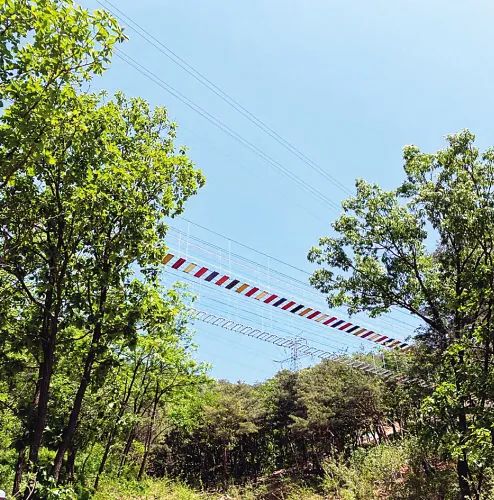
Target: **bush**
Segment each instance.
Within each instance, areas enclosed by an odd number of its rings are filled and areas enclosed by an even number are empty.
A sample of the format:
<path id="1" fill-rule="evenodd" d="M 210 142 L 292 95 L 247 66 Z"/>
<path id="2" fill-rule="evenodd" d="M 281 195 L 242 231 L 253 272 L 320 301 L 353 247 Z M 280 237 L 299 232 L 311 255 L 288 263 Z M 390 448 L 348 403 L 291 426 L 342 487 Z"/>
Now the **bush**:
<path id="1" fill-rule="evenodd" d="M 337 459 L 327 459 L 323 465 L 324 470 L 323 487 L 324 491 L 344 500 L 355 500 L 388 497 L 396 488 L 397 482 L 402 481 L 407 462 L 406 452 L 401 444 L 383 444 L 369 449 L 357 449 L 347 463 Z"/>
<path id="2" fill-rule="evenodd" d="M 348 461 L 329 459 L 324 462 L 323 489 L 330 497 L 345 500 L 391 499 L 396 500 L 414 500 L 418 499 L 439 500 L 455 499 L 458 497 L 456 476 L 453 464 L 443 462 L 432 456 L 414 439 L 391 444 L 383 444 L 370 448 L 356 450 Z"/>
<path id="3" fill-rule="evenodd" d="M 201 494 L 196 492 L 183 484 L 166 480 L 155 480 L 147 479 L 140 481 L 113 480 L 108 478 L 104 478 L 97 493 L 92 498 L 95 500 L 105 500 L 109 499 L 116 500 L 127 500 L 132 499 L 134 500 L 155 498 L 171 500 L 199 500 L 205 498 Z"/>

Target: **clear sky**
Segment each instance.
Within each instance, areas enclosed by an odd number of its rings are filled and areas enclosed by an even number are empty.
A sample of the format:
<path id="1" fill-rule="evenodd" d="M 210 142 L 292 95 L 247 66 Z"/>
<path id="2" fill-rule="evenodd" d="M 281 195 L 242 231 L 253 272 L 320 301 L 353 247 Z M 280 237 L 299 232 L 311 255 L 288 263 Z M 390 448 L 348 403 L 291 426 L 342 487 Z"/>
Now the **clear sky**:
<path id="1" fill-rule="evenodd" d="M 229 0 L 112 0 L 124 12 L 299 149 L 350 190 L 359 176 L 391 188 L 402 179 L 401 148 L 411 142 L 428 151 L 444 146 L 444 135 L 467 127 L 476 133 L 480 147 L 493 144 L 494 81 L 494 38 L 492 34 L 494 3 L 490 1 L 431 0 L 396 1 L 340 0 L 251 0 L 242 2 Z M 93 85 L 144 97 L 153 104 L 166 105 L 172 118 L 179 124 L 179 142 L 188 146 L 191 158 L 207 177 L 207 186 L 189 203 L 184 214 L 188 219 L 310 272 L 306 255 L 338 213 L 302 188 L 116 57 L 111 69 Z M 346 193 L 302 163 L 128 28 L 129 39 L 121 49 L 293 172 L 338 204 Z M 197 323 L 198 358 L 213 363 L 212 375 L 229 379 L 260 380 L 274 373 L 289 353 L 254 340 Z M 303 334 L 305 327 L 272 312 L 261 320 L 262 311 L 244 309 L 243 302 L 208 289 L 192 286 L 203 298 L 198 300 L 201 307 L 241 319 L 244 323 Z M 305 276 L 180 220 L 173 225 L 191 234 L 268 266 L 273 265 L 302 281 Z M 397 322 L 398 316 L 368 324 L 404 339 L 407 326 Z M 95 0 L 80 0 L 85 8 L 101 7 Z M 241 261 L 229 265 L 248 275 L 247 267 Z M 260 267 L 250 277 L 268 280 Z M 334 339 L 344 345 L 349 335 L 339 334 Z M 325 330 L 312 330 L 313 337 L 328 335 Z M 305 299 L 305 292 L 294 290 L 294 295 Z M 272 287 L 282 286 L 273 279 Z"/>

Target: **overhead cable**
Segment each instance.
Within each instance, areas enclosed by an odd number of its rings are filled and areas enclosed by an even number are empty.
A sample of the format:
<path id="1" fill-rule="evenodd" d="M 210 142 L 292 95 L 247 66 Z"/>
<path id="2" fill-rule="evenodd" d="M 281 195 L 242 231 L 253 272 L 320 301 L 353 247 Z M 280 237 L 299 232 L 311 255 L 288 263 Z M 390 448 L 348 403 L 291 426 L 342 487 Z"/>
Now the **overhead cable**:
<path id="1" fill-rule="evenodd" d="M 132 30 L 170 60 L 179 66 L 197 81 L 212 92 L 239 113 L 283 147 L 313 170 L 325 178 L 331 183 L 346 194 L 351 194 L 349 190 L 336 178 L 330 174 L 293 144 L 282 136 L 258 117 L 243 106 L 234 98 L 222 89 L 189 63 L 168 47 L 161 41 L 119 8 L 108 0 L 97 0 L 98 3 L 110 11 L 115 17 L 119 17 L 125 19 Z M 111 8 L 107 7 L 105 4 L 109 5 Z"/>
<path id="2" fill-rule="evenodd" d="M 218 316 L 209 312 L 190 308 L 191 318 L 197 320 L 260 340 L 271 343 L 279 347 L 290 349 L 296 345 L 298 354 L 307 355 L 325 360 L 330 359 L 334 361 L 356 369 L 362 370 L 387 379 L 392 378 L 402 381 L 407 377 L 400 376 L 388 369 L 370 365 L 363 361 L 342 356 L 335 356 L 334 353 L 325 351 L 312 346 L 302 344 L 296 344 L 298 339 L 284 337 L 248 326 L 233 320 Z"/>
<path id="3" fill-rule="evenodd" d="M 312 186 L 262 150 L 253 143 L 239 134 L 219 119 L 194 102 L 179 91 L 170 85 L 153 72 L 141 64 L 135 59 L 120 49 L 116 49 L 116 56 L 132 67 L 141 74 L 155 83 L 202 117 L 241 144 L 274 168 L 282 173 L 298 185 L 334 210 L 339 210 L 339 206 L 319 190 Z"/>

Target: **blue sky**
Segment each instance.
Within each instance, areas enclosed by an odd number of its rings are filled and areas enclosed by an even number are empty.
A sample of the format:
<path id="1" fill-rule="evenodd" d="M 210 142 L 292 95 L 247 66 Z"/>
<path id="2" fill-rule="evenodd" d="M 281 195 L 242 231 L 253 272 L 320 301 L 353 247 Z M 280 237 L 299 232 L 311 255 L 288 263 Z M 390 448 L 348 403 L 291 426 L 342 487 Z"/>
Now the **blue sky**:
<path id="1" fill-rule="evenodd" d="M 476 134 L 481 148 L 492 144 L 494 45 L 492 30 L 494 3 L 486 1 L 412 1 L 252 0 L 245 2 L 226 0 L 134 1 L 114 0 L 119 8 L 313 160 L 350 190 L 355 178 L 362 177 L 390 188 L 402 179 L 401 149 L 412 142 L 429 151 L 444 146 L 444 135 L 468 127 Z M 337 212 L 290 180 L 116 57 L 111 69 L 93 85 L 144 97 L 155 105 L 165 105 L 179 126 L 179 143 L 188 145 L 190 156 L 207 177 L 207 185 L 188 205 L 184 214 L 188 219 L 310 272 L 306 252 L 328 229 Z M 345 193 L 297 159 L 128 28 L 129 41 L 121 47 L 124 51 L 293 172 L 339 204 Z M 197 323 L 198 358 L 213 363 L 213 376 L 252 382 L 272 375 L 289 354 L 258 341 Z M 259 310 L 221 293 L 190 285 L 200 295 L 199 304 L 213 312 L 241 316 L 243 322 L 271 329 L 284 329 L 302 335 L 327 335 L 326 331 L 305 331 L 305 325 Z M 306 275 L 183 221 L 176 221 L 173 226 L 206 241 L 305 281 Z M 369 322 L 371 326 L 403 338 L 412 329 L 397 320 L 412 321 L 395 314 L 386 320 Z M 251 279 L 266 279 L 274 287 L 281 286 L 275 276 L 266 278 L 263 269 L 251 270 L 244 261 L 228 264 Z M 293 292 L 302 299 L 322 300 L 301 289 Z M 344 347 L 348 335 L 338 334 L 333 338 Z M 82 0 L 83 7 L 100 7 L 94 0 Z M 188 245 L 175 234 L 171 238 L 173 245 Z M 206 258 L 205 248 L 190 248 L 191 256 L 196 251 Z M 209 256 L 218 263 L 226 256 Z"/>

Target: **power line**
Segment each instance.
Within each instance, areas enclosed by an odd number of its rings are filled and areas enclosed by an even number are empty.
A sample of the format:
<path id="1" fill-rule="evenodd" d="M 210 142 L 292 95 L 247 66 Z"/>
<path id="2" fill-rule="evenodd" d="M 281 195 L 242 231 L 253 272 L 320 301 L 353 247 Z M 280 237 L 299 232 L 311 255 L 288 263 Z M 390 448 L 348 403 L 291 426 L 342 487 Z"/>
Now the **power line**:
<path id="1" fill-rule="evenodd" d="M 173 87 L 129 55 L 119 49 L 116 55 L 140 73 L 158 85 L 218 128 L 250 150 L 273 167 L 287 176 L 304 189 L 334 209 L 338 210 L 338 205 L 318 190 L 306 182 L 254 144 L 236 132 L 223 122 Z M 110 2 L 106 0 L 105 1 L 156 42 L 154 43 L 136 29 L 132 28 L 142 37 L 175 62 L 179 61 L 184 69 L 195 78 L 200 81 L 236 109 L 285 147 L 322 175 L 349 194 L 348 189 L 322 169 L 303 153 L 241 105 L 234 99 L 181 58 Z M 97 0 L 99 4 L 105 7 L 101 2 Z"/>
<path id="2" fill-rule="evenodd" d="M 247 327 L 237 321 L 231 320 L 231 322 L 246 328 L 245 332 L 239 331 L 239 333 L 243 333 L 250 336 L 258 339 L 271 341 L 276 340 L 278 346 L 289 349 L 302 339 L 296 336 L 284 337 L 277 334 L 269 333 L 254 327 Z M 307 348 L 303 350 L 302 349 L 298 350 L 300 354 L 309 355 L 320 355 L 324 354 L 324 357 L 330 357 L 334 355 L 338 352 L 330 351 L 313 347 L 309 349 L 309 345 L 305 339 L 303 339 L 306 343 Z M 191 308 L 193 319 L 204 319 L 195 317 L 195 313 L 200 312 L 214 317 L 212 321 L 205 321 L 216 326 L 225 326 L 222 324 L 216 323 L 213 321 L 219 318 L 226 319 L 222 316 L 213 315 L 210 311 L 205 312 L 199 311 L 195 308 Z M 347 353 L 340 349 L 339 354 L 342 355 Z M 247 328 L 249 329 L 247 334 Z"/>
<path id="3" fill-rule="evenodd" d="M 130 23 L 129 27 L 146 41 L 169 59 L 180 67 L 196 80 L 211 91 L 231 107 L 243 116 L 312 169 L 321 175 L 334 185 L 347 194 L 352 194 L 340 181 L 327 172 L 309 157 L 297 148 L 294 144 L 287 140 L 264 122 L 243 106 L 239 102 L 209 79 L 203 74 L 182 58 L 128 15 L 108 0 L 101 1 L 97 0 L 98 3 L 110 11 L 114 16 L 124 18 Z M 120 16 L 103 4 L 105 3 L 109 5 L 120 14 Z"/>
<path id="4" fill-rule="evenodd" d="M 375 357 L 373 357 L 374 362 L 374 366 L 364 361 L 343 355 L 335 357 L 333 353 L 327 353 L 307 345 L 299 347 L 299 353 L 316 357 L 318 357 L 323 360 L 328 359 L 348 366 L 352 368 L 362 370 L 386 379 L 393 379 L 397 382 L 402 383 L 414 383 L 423 387 L 427 387 L 428 383 L 418 379 L 399 374 L 386 368 L 377 366 Z M 283 337 L 248 326 L 229 319 L 222 316 L 217 316 L 206 311 L 189 308 L 193 318 L 200 320 L 212 325 L 268 342 L 281 347 L 286 347 L 298 342 L 298 338 L 284 339 Z"/>
<path id="5" fill-rule="evenodd" d="M 269 285 L 259 278 L 255 278 L 256 285 L 269 289 L 275 287 L 278 292 L 283 291 L 292 296 L 292 300 L 296 296 L 299 301 L 306 303 L 310 302 L 313 306 L 322 307 L 323 309 L 327 308 L 327 304 L 319 299 L 321 298 L 309 288 L 305 289 L 296 284 L 292 285 L 286 281 L 277 279 L 275 275 L 271 275 L 269 281 Z M 405 324 L 401 320 L 395 319 L 389 316 L 385 318 L 379 318 L 379 320 L 371 320 L 360 313 L 353 316 L 359 319 L 360 326 L 372 325 L 373 323 L 378 326 L 367 327 L 370 329 L 392 329 L 395 333 L 396 339 L 396 330 L 400 330 L 399 335 L 405 337 L 410 336 L 410 328 L 414 329 L 414 326 Z M 240 278 L 247 282 L 251 281 L 246 274 L 242 273 L 237 270 L 235 273 L 237 279 Z M 211 265 L 213 261 L 209 258 L 199 257 L 196 253 L 194 258 L 198 258 L 203 264 Z M 338 311 L 345 315 L 346 311 L 341 307 L 332 307 L 331 311 Z M 308 292 L 315 297 L 317 296 L 317 300 L 306 297 Z M 173 246 L 168 247 L 171 251 L 175 251 Z M 271 282 L 276 282 L 276 286 Z M 294 294 L 294 290 L 298 291 Z M 218 264 L 213 263 L 213 266 Z"/>
<path id="6" fill-rule="evenodd" d="M 288 177 L 294 182 L 336 211 L 339 210 L 338 205 L 320 191 L 309 184 L 262 150 L 253 143 L 236 132 L 219 119 L 197 104 L 166 82 L 160 77 L 127 54 L 123 50 L 116 49 L 116 56 L 147 78 L 152 81 L 181 102 L 248 149 L 274 168 Z"/>

